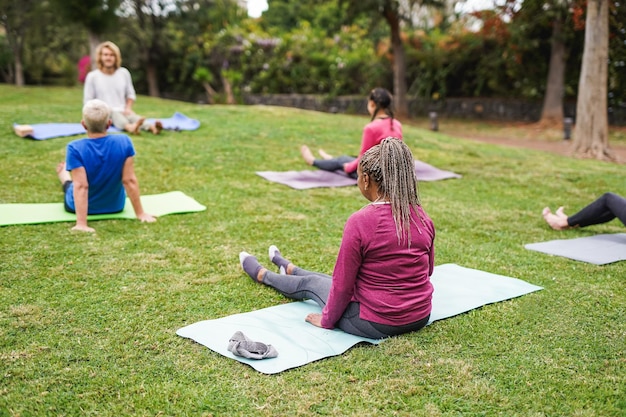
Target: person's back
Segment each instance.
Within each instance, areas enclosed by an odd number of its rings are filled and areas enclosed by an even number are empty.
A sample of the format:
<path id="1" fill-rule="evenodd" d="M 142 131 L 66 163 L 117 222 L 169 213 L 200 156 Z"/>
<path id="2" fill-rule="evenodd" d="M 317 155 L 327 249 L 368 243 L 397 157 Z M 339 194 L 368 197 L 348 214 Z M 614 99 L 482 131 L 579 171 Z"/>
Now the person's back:
<path id="1" fill-rule="evenodd" d="M 427 216 L 422 207 L 418 207 L 419 215 L 412 210 L 411 225 L 411 244 L 397 242 L 396 229 L 389 204 L 370 204 L 354 214 L 347 221 L 344 234 L 357 235 L 352 239 L 345 239 L 341 242 L 360 242 L 360 248 L 340 248 L 357 256 L 354 266 L 358 268 L 354 297 L 361 302 L 361 314 L 363 318 L 385 324 L 402 324 L 411 322 L 430 314 L 433 287 L 429 279 L 433 269 L 433 249 L 435 230 L 432 220 Z M 332 274 L 344 274 L 344 270 L 352 266 L 342 262 Z"/>
<path id="2" fill-rule="evenodd" d="M 135 155 L 133 144 L 127 135 L 109 135 L 99 138 L 87 138 L 70 142 L 67 147 L 66 169 L 70 171 L 76 168 L 83 167 L 86 172 L 89 184 L 88 207 L 88 214 L 99 214 L 119 212 L 124 208 L 126 196 L 122 181 L 123 167 L 128 157 Z M 73 193 L 66 193 L 66 203 L 70 208 L 75 209 Z"/>
<path id="3" fill-rule="evenodd" d="M 338 258 L 348 260 L 337 264 L 332 276 L 342 276 L 346 274 L 346 269 L 356 268 L 358 271 L 354 289 L 354 298 L 360 301 L 362 318 L 385 324 L 406 324 L 430 314 L 433 288 L 429 278 L 433 270 L 434 244 L 435 232 L 434 225 L 421 206 L 417 208 L 417 213 L 411 208 L 411 243 L 403 242 L 399 243 L 396 233 L 396 226 L 388 203 L 372 203 L 350 216 L 344 230 L 344 237 Z M 344 247 L 352 243 L 355 247 Z"/>
<path id="4" fill-rule="evenodd" d="M 127 196 L 138 219 L 143 222 L 156 222 L 155 217 L 144 211 L 141 202 L 139 184 L 134 169 L 134 160 L 135 150 L 129 137 L 123 134 L 109 135 L 107 131 L 111 124 L 111 108 L 103 100 L 93 99 L 83 105 L 83 117 L 81 123 L 87 132 L 87 138 L 70 142 L 67 146 L 65 162 L 58 163 L 56 171 L 63 188 L 65 210 L 76 214 L 76 225 L 71 229 L 87 232 L 95 232 L 93 228 L 88 226 L 87 218 L 89 214 L 103 214 L 121 212 L 125 207 Z"/>

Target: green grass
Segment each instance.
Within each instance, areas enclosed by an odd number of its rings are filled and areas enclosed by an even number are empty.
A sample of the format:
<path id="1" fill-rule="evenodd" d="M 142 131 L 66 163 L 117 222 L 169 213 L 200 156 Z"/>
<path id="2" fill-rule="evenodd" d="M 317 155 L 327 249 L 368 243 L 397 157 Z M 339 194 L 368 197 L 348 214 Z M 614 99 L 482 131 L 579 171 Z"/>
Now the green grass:
<path id="1" fill-rule="evenodd" d="M 467 141 L 405 125 L 405 139 L 419 159 L 463 175 L 462 179 L 420 184 L 421 200 L 437 227 L 436 264 L 452 263 L 519 278 L 546 288 L 542 291 L 475 310 L 380 344 L 357 346 L 344 354 L 268 377 L 175 334 L 176 329 L 195 322 L 287 302 L 271 289 L 254 284 L 239 269 L 238 254 L 242 249 L 264 257 L 269 244 L 277 244 L 294 262 L 315 270 L 331 272 L 346 218 L 365 204 L 356 187 L 299 191 L 265 181 L 254 174 L 255 170 L 304 170 L 298 149 L 302 142 L 335 154 L 356 152 L 366 118 L 271 107 L 206 106 L 140 97 L 135 109 L 148 116 L 168 116 L 177 110 L 203 122 L 199 131 L 135 136 L 137 171 L 143 195 L 180 189 L 208 207 L 205 212 L 162 217 L 154 225 L 128 220 L 93 221 L 97 234 L 70 232 L 71 223 L 0 227 L 0 416 L 66 415 L 269 416 L 281 415 L 386 416 L 626 416 L 626 262 L 596 266 L 525 250 L 523 244 L 557 238 L 624 232 L 620 222 L 560 233 L 548 229 L 540 215 L 543 206 L 564 204 L 571 213 L 607 190 L 624 194 L 624 167 L 603 162 L 571 159 L 552 154 Z M 61 202 L 61 193 L 54 169 L 71 137 L 34 142 L 13 135 L 11 123 L 79 121 L 82 95 L 80 89 L 16 88 L 0 84 L 0 175 L 0 203 Z"/>

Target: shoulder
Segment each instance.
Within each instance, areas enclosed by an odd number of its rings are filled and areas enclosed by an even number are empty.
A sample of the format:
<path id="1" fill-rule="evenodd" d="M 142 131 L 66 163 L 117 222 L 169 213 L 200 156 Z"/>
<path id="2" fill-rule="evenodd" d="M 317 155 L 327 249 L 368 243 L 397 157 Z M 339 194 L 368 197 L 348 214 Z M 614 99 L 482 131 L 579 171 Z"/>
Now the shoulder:
<path id="1" fill-rule="evenodd" d="M 126 76 L 126 75 L 130 76 L 130 73 L 128 69 L 124 67 L 119 67 L 116 71 L 116 73 L 121 74 Z"/>
<path id="2" fill-rule="evenodd" d="M 350 215 L 345 225 L 355 226 L 359 225 L 368 224 L 374 219 L 375 215 L 375 211 L 376 207 L 370 204 L 369 204 L 364 207 Z"/>
<path id="3" fill-rule="evenodd" d="M 86 138 L 80 138 L 82 139 L 77 139 L 73 140 L 67 144 L 67 148 L 78 148 L 85 145 L 84 144 L 90 139 Z"/>
<path id="4" fill-rule="evenodd" d="M 106 136 L 109 140 L 113 141 L 117 141 L 122 142 L 132 143 L 132 140 L 128 135 L 124 134 L 119 134 L 115 133 L 117 134 L 110 134 Z"/>
<path id="5" fill-rule="evenodd" d="M 421 218 L 427 226 L 433 230 L 435 229 L 433 220 L 431 219 L 424 209 L 422 205 L 418 206 L 418 213 Z"/>
<path id="6" fill-rule="evenodd" d="M 376 123 L 380 120 L 378 119 L 371 121 L 365 125 L 363 129 L 364 133 L 370 133 L 378 130 L 378 123 Z"/>

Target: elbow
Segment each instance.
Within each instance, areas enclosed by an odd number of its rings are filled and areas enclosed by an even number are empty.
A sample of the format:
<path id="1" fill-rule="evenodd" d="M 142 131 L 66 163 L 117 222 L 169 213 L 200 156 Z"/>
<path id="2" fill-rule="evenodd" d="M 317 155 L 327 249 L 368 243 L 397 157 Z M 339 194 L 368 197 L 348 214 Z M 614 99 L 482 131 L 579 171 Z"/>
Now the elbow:
<path id="1" fill-rule="evenodd" d="M 138 182 L 136 177 L 132 176 L 134 177 L 124 178 L 122 179 L 122 183 L 124 187 L 132 187 L 137 186 Z"/>
<path id="2" fill-rule="evenodd" d="M 84 193 L 88 192 L 89 187 L 88 183 L 78 182 L 74 182 L 74 188 L 75 192 L 84 192 Z"/>

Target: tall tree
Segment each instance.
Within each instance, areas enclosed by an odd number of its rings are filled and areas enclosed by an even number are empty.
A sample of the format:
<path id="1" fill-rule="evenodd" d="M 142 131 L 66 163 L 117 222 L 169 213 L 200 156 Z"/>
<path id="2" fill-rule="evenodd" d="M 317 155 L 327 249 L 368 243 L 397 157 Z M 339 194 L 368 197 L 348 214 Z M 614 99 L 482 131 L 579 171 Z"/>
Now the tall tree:
<path id="1" fill-rule="evenodd" d="M 548 73 L 541 117 L 539 123 L 546 126 L 555 125 L 562 125 L 563 121 L 563 101 L 565 86 L 565 75 L 567 55 L 566 32 L 565 26 L 567 18 L 569 5 L 567 1 L 556 0 L 551 4 L 547 3 L 547 7 L 551 12 L 552 29 L 551 40 L 551 50 Z"/>
<path id="2" fill-rule="evenodd" d="M 415 7 L 431 5 L 432 6 L 441 6 L 443 2 L 435 0 L 340 0 L 348 5 L 348 10 L 351 15 L 363 13 L 373 13 L 377 14 L 383 18 L 388 26 L 390 31 L 393 73 L 393 82 L 394 104 L 398 117 L 408 117 L 408 111 L 406 69 L 406 55 L 401 34 L 401 30 L 402 22 L 410 22 Z"/>
<path id="3" fill-rule="evenodd" d="M 120 4 L 121 0 L 52 0 L 52 2 L 59 11 L 68 21 L 73 23 L 77 22 L 81 24 L 86 28 L 88 33 L 90 54 L 92 57 L 92 62 L 95 62 L 95 50 L 98 44 L 102 41 L 101 36 L 108 30 L 116 26 L 117 20 L 116 12 Z"/>
<path id="4" fill-rule="evenodd" d="M 576 110 L 576 122 L 573 134 L 575 155 L 585 157 L 606 160 L 614 160 L 615 157 L 608 147 L 608 120 L 607 93 L 608 71 L 609 19 L 609 0 L 588 0 L 586 12 L 585 27 L 585 39 Z"/>
<path id="5" fill-rule="evenodd" d="M 137 24 L 124 25 L 125 33 L 133 42 L 137 47 L 136 53 L 139 55 L 139 59 L 145 72 L 149 95 L 155 97 L 160 96 L 160 92 L 158 80 L 158 67 L 162 57 L 164 46 L 164 31 L 169 13 L 175 10 L 176 6 L 175 2 L 168 0 L 126 0 L 123 5 L 122 10 L 123 14 L 127 15 L 129 20 L 133 21 Z"/>
<path id="6" fill-rule="evenodd" d="M 25 84 L 23 64 L 23 57 L 25 38 L 31 25 L 34 24 L 36 9 L 40 6 L 38 1 L 34 0 L 0 0 L 0 22 L 5 31 L 8 43 L 13 55 L 14 71 L 14 84 L 21 87 Z"/>

